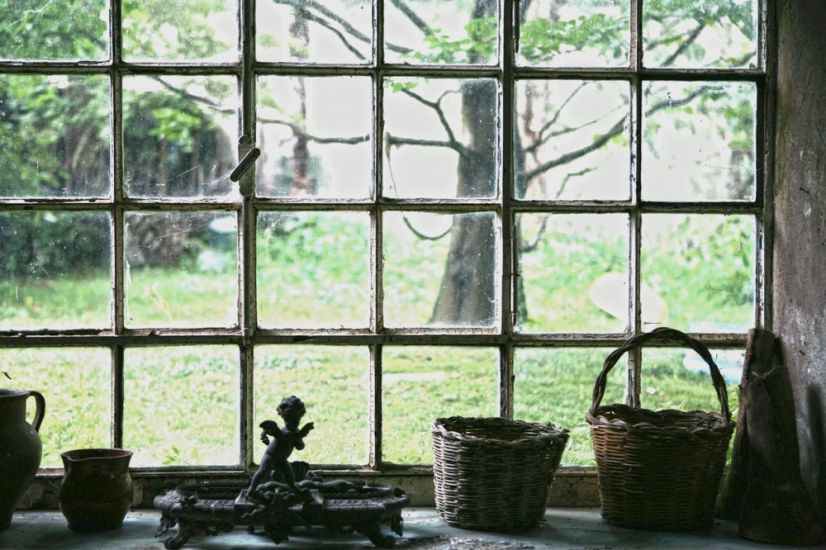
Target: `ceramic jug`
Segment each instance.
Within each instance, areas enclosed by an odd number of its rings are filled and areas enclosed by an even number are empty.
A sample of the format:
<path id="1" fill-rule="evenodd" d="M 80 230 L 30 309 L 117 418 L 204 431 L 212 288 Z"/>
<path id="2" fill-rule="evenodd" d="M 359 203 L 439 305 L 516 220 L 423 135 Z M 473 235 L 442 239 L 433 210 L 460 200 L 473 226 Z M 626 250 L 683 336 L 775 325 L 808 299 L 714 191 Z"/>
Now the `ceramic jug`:
<path id="1" fill-rule="evenodd" d="M 45 401 L 43 396 L 36 391 L 0 389 L 0 532 L 10 525 L 14 508 L 34 478 L 41 461 L 42 445 L 38 432 L 45 413 Z M 36 405 L 33 423 L 29 424 L 26 419 L 26 405 L 28 397 L 34 397 Z"/>
<path id="2" fill-rule="evenodd" d="M 72 530 L 89 532 L 102 531 L 119 528 L 131 504 L 133 493 L 132 481 L 129 472 L 129 462 L 132 455 L 131 451 L 120 449 L 79 449 L 61 453 L 65 471 L 59 494 L 60 507 Z"/>

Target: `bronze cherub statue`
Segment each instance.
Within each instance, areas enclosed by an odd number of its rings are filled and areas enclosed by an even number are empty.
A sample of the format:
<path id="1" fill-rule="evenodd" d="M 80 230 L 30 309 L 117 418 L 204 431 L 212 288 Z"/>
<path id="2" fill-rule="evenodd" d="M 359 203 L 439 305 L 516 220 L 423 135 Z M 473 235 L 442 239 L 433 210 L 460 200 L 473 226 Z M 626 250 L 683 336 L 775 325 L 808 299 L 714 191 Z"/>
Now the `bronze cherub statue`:
<path id="1" fill-rule="evenodd" d="M 274 420 L 266 420 L 259 425 L 262 429 L 261 440 L 268 446 L 262 457 L 259 468 L 252 477 L 248 490 L 248 497 L 256 499 L 256 491 L 260 484 L 274 474 L 282 479 L 295 494 L 300 492 L 296 486 L 292 467 L 288 459 L 294 449 L 301 450 L 305 448 L 304 439 L 314 427 L 314 422 L 309 422 L 299 429 L 299 424 L 306 411 L 305 406 L 301 399 L 293 395 L 282 400 L 277 409 L 278 414 L 283 419 L 285 424 L 284 428 L 280 428 Z"/>
<path id="2" fill-rule="evenodd" d="M 246 487 L 208 482 L 183 485 L 154 498 L 154 505 L 163 512 L 157 536 L 164 535 L 176 526 L 178 531 L 164 540 L 164 546 L 169 550 L 180 548 L 195 534 L 215 535 L 230 531 L 238 526 L 246 526 L 250 533 L 261 533 L 276 543 L 287 540 L 295 528 L 302 528 L 310 532 L 319 529 L 341 533 L 359 532 L 379 547 L 392 547 L 396 538 L 382 532 L 381 524 L 389 524 L 391 530 L 401 537 L 403 530 L 402 509 L 411 501 L 405 492 L 395 487 L 340 480 L 327 481 L 312 475 L 306 462 L 288 462 L 291 452 L 305 448 L 304 439 L 315 426 L 311 421 L 299 428 L 305 409 L 304 403 L 295 395 L 282 400 L 276 410 L 284 422 L 283 428 L 270 419 L 261 423 L 261 439 L 267 446 L 259 466 Z"/>

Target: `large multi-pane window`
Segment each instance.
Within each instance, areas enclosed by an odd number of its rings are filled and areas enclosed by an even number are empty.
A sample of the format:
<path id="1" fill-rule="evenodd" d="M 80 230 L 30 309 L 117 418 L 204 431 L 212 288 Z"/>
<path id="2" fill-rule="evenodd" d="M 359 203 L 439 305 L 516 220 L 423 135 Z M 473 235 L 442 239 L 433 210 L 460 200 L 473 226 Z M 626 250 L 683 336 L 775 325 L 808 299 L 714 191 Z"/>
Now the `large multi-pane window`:
<path id="1" fill-rule="evenodd" d="M 0 0 L 0 357 L 14 384 L 46 394 L 50 412 L 43 427 L 44 467 L 59 467 L 59 452 L 74 447 L 116 445 L 135 450 L 134 466 L 249 468 L 260 454 L 256 428 L 288 394 L 301 395 L 316 426 L 301 457 L 317 465 L 387 466 L 430 463 L 430 422 L 440 415 L 495 415 L 560 424 L 573 430 L 565 464 L 588 465 L 593 459 L 583 418 L 605 354 L 630 336 L 664 324 L 693 334 L 712 346 L 728 381 L 737 381 L 746 329 L 767 320 L 763 286 L 765 115 L 764 6 L 757 0 L 122 0 Z M 657 408 L 718 408 L 704 364 L 680 349 L 666 346 L 633 353 L 611 379 L 606 399 Z M 254 147 L 262 153 L 236 183 L 229 175 Z"/>

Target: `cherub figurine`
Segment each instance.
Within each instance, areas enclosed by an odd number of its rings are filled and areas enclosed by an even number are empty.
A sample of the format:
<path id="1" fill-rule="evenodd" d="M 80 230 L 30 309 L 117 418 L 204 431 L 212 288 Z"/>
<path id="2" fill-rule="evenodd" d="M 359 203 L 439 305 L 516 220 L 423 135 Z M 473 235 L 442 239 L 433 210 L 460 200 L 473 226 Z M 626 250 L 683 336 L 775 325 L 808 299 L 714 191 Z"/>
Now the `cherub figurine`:
<path id="1" fill-rule="evenodd" d="M 305 445 L 303 440 L 314 427 L 313 422 L 306 423 L 299 431 L 298 426 L 306 411 L 304 403 L 297 396 L 291 396 L 283 399 L 276 410 L 285 422 L 284 428 L 279 428 L 277 423 L 272 420 L 266 420 L 259 425 L 262 429 L 261 439 L 267 446 L 258 469 L 252 477 L 248 491 L 248 495 L 254 495 L 257 487 L 272 473 L 278 473 L 296 495 L 301 491 L 296 487 L 291 465 L 287 460 L 294 449 L 302 450 Z"/>

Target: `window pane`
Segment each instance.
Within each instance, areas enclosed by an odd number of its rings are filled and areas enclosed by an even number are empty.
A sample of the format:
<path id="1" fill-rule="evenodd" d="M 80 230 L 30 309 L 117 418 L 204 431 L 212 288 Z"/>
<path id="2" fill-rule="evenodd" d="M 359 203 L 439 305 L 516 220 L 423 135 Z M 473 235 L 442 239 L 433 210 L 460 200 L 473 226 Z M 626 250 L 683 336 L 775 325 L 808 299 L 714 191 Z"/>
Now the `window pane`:
<path id="1" fill-rule="evenodd" d="M 630 10 L 628 0 L 589 0 L 573 2 L 560 2 L 552 0 L 538 0 L 523 6 L 520 12 L 520 28 L 518 46 L 518 63 L 535 66 L 572 67 L 604 67 L 629 66 L 630 25 Z"/>
<path id="2" fill-rule="evenodd" d="M 384 195 L 390 197 L 416 197 L 437 198 L 460 197 L 492 197 L 497 195 L 497 148 L 499 127 L 497 111 L 497 83 L 491 79 L 461 79 L 393 78 L 385 82 L 385 116 Z"/>
<path id="3" fill-rule="evenodd" d="M 562 464 L 580 466 L 594 466 L 594 459 L 589 426 L 585 420 L 586 413 L 592 405 L 592 393 L 595 382 L 611 349 L 537 349 L 517 348 L 514 357 L 514 419 L 542 423 L 550 422 L 570 430 L 570 441 L 562 457 Z M 627 361 L 621 358 L 614 367 L 607 382 L 602 404 L 626 403 L 624 397 L 627 373 Z"/>
<path id="4" fill-rule="evenodd" d="M 256 44 L 256 54 L 259 60 L 268 61 L 341 64 L 346 63 L 368 63 L 372 57 L 372 9 L 370 0 L 330 0 L 307 2 L 274 2 L 270 0 L 258 0 L 256 4 L 257 37 Z"/>
<path id="5" fill-rule="evenodd" d="M 641 381 L 641 402 L 644 407 L 652 410 L 673 409 L 686 411 L 697 410 L 720 412 L 721 406 L 714 389 L 708 366 L 702 358 L 692 350 L 677 348 L 645 348 L 643 352 L 643 363 Z M 740 382 L 744 358 L 744 350 L 711 350 L 713 358 L 726 382 L 729 405 L 732 415 L 736 415 L 738 406 L 738 395 L 737 386 Z"/>
<path id="6" fill-rule="evenodd" d="M 108 58 L 108 0 L 85 0 L 81 2 L 70 2 L 50 0 L 4 0 L 0 5 L 0 59 L 7 60 L 102 60 Z"/>
<path id="7" fill-rule="evenodd" d="M 405 2 L 385 1 L 385 13 L 384 30 L 386 39 L 384 44 L 386 61 L 392 63 L 459 64 L 496 64 L 498 56 L 498 36 L 499 2 L 495 0 L 476 0 L 472 2 L 446 2 L 442 0 L 409 0 Z"/>
<path id="8" fill-rule="evenodd" d="M 258 227 L 257 282 L 259 324 L 264 327 L 291 328 L 320 328 L 367 327 L 369 322 L 370 276 L 369 219 L 368 214 L 352 213 L 267 212 L 259 215 Z"/>
<path id="9" fill-rule="evenodd" d="M 0 349 L 0 363 L 3 371 L 8 373 L 12 380 L 4 380 L 3 386 L 37 391 L 43 394 L 46 401 L 46 412 L 40 432 L 43 448 L 40 468 L 58 468 L 63 466 L 60 453 L 69 450 L 79 448 L 97 448 L 110 446 L 110 404 L 111 356 L 108 349 L 58 348 L 19 349 Z M 27 401 L 27 419 L 33 421 L 35 409 L 34 398 Z"/>
<path id="10" fill-rule="evenodd" d="M 649 200 L 753 200 L 755 193 L 755 126 L 756 92 L 754 84 L 713 82 L 701 83 L 664 82 L 650 85 L 645 94 L 644 101 L 642 168 L 643 198 Z"/>
<path id="11" fill-rule="evenodd" d="M 622 200 L 629 198 L 630 158 L 628 123 L 630 109 L 628 84 L 624 82 L 564 80 L 522 80 L 516 86 L 517 118 L 514 152 L 516 183 L 515 196 L 520 199 L 557 200 Z"/>
<path id="12" fill-rule="evenodd" d="M 590 214 L 557 215 L 537 214 L 519 214 L 517 217 L 520 253 L 519 270 L 518 330 L 526 332 L 624 332 L 628 326 L 629 295 L 628 290 L 628 217 L 623 214 L 594 215 Z"/>
<path id="13" fill-rule="evenodd" d="M 371 196 L 373 157 L 371 139 L 372 113 L 372 88 L 370 79 L 365 77 L 284 77 L 270 76 L 258 78 L 258 143 L 263 155 L 256 165 L 258 194 L 264 196 L 313 196 L 341 198 Z"/>
<path id="14" fill-rule="evenodd" d="M 126 278 L 126 324 L 130 327 L 199 327 L 234 326 L 237 322 L 237 221 L 234 213 L 193 212 L 189 213 L 129 213 L 125 214 Z"/>
<path id="15" fill-rule="evenodd" d="M 369 439 L 368 426 L 369 404 L 368 386 L 369 356 L 367 348 L 332 346 L 265 346 L 255 348 L 255 427 L 268 418 L 283 426 L 283 421 L 277 414 L 277 406 L 283 398 L 293 395 L 300 397 L 305 404 L 307 411 L 302 423 L 313 421 L 315 427 L 305 441 L 307 449 L 295 453 L 292 458 L 318 464 L 342 464 L 363 465 L 367 463 Z M 258 440 L 257 428 L 254 435 L 253 459 L 258 462 L 265 448 Z"/>
<path id="16" fill-rule="evenodd" d="M 645 65 L 651 67 L 708 67 L 723 68 L 754 67 L 756 63 L 757 35 L 758 31 L 757 0 L 698 0 L 687 2 L 680 0 L 646 0 L 644 4 L 643 27 L 643 41 Z"/>
<path id="17" fill-rule="evenodd" d="M 110 115 L 108 78 L 101 76 L 73 75 L 0 75 L 0 197 L 68 197 L 109 195 L 110 191 Z"/>
<path id="18" fill-rule="evenodd" d="M 210 197 L 226 195 L 234 189 L 228 177 L 237 162 L 237 113 L 238 103 L 235 78 L 222 76 L 192 77 L 155 75 L 124 78 L 124 110 L 123 114 L 124 172 L 126 189 L 131 196 L 144 197 Z"/>
<path id="19" fill-rule="evenodd" d="M 498 350 L 491 348 L 432 347 L 385 347 L 383 354 L 382 398 L 383 414 L 383 459 L 390 462 L 412 464 L 429 464 L 433 462 L 431 427 L 433 420 L 439 417 L 460 416 L 498 416 L 498 383 L 499 361 Z"/>
<path id="20" fill-rule="evenodd" d="M 389 212 L 384 215 L 383 255 L 384 259 L 384 320 L 387 327 L 412 326 L 492 326 L 496 318 L 498 297 L 498 245 L 499 229 L 494 213 L 457 214 L 451 215 L 414 212 Z"/>
<path id="21" fill-rule="evenodd" d="M 172 347 L 132 348 L 125 351 L 124 383 L 125 387 L 124 414 L 124 446 L 134 452 L 131 466 L 232 465 L 239 463 L 239 348 L 226 346 Z"/>
<path id="22" fill-rule="evenodd" d="M 193 61 L 198 60 L 221 61 L 232 61 L 238 59 L 237 1 L 231 0 L 123 0 L 123 45 L 124 57 L 129 60 L 166 61 Z"/>
<path id="23" fill-rule="evenodd" d="M 755 218 L 748 216 L 651 214 L 643 216 L 642 231 L 642 281 L 666 302 L 658 318 L 646 312 L 646 304 L 643 300 L 643 317 L 652 325 L 668 325 L 687 332 L 744 332 L 755 323 Z"/>
<path id="24" fill-rule="evenodd" d="M 3 259 L 0 281 L 0 329 L 59 329 L 102 328 L 111 326 L 111 223 L 109 214 L 98 212 L 63 212 L 39 211 L 7 212 L 0 214 L 0 255 Z"/>

